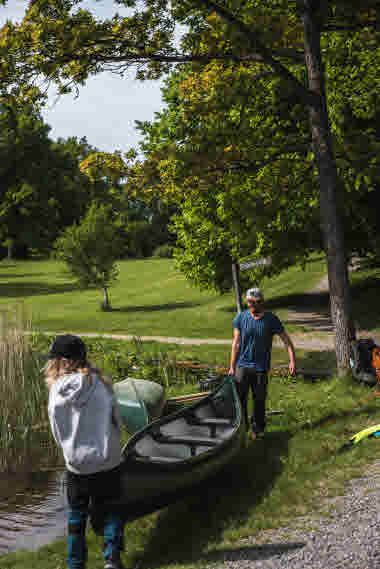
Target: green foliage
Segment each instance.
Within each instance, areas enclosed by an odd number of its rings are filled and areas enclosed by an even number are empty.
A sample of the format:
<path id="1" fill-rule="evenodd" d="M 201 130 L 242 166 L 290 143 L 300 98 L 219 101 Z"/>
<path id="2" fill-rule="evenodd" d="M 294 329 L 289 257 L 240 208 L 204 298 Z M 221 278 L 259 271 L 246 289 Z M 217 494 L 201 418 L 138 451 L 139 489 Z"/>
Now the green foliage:
<path id="1" fill-rule="evenodd" d="M 326 249 L 330 276 L 338 281 L 331 289 L 332 316 L 343 320 L 335 326 L 348 339 L 352 327 L 345 267 L 347 258 L 354 253 L 371 254 L 378 249 L 378 239 L 373 238 L 373 216 L 367 230 L 362 230 L 368 192 L 377 186 L 376 145 L 377 131 L 371 143 L 371 168 L 364 166 L 365 158 L 351 160 L 351 173 L 346 177 L 347 159 L 338 164 L 330 147 L 329 107 L 336 111 L 338 118 L 347 109 L 340 94 L 340 79 L 327 81 L 327 92 L 337 91 L 337 103 L 325 102 L 325 67 L 337 78 L 348 49 L 354 72 L 346 80 L 346 92 L 353 93 L 365 74 L 366 65 L 377 69 L 379 38 L 376 22 L 379 9 L 375 0 L 356 3 L 350 1 L 346 12 L 343 0 L 330 2 L 288 3 L 283 0 L 252 1 L 238 6 L 229 1 L 198 0 L 189 2 L 154 0 L 141 3 L 126 0 L 121 3 L 136 10 L 130 15 L 100 20 L 80 1 L 69 0 L 58 4 L 52 0 L 37 0 L 30 5 L 22 23 L 5 25 L 0 38 L 1 77 L 6 85 L 16 82 L 25 85 L 41 75 L 57 84 L 61 92 L 83 85 L 89 76 L 110 68 L 123 73 L 129 66 L 138 64 L 137 78 L 157 77 L 169 69 L 169 65 L 184 62 L 167 93 L 171 107 L 158 126 L 141 125 L 153 140 L 146 146 L 147 164 L 136 161 L 135 168 L 125 168 L 120 153 L 100 157 L 111 178 L 121 172 L 147 193 L 153 190 L 180 209 L 173 226 L 180 233 L 178 261 L 193 282 L 223 290 L 228 287 L 225 268 L 226 259 L 271 257 L 273 263 L 265 271 L 272 274 L 297 261 L 305 262 L 311 251 Z M 369 99 L 351 98 L 357 107 L 356 118 L 366 119 L 366 103 L 376 104 L 375 89 Z M 347 340 L 338 351 L 342 369 L 349 364 Z M 177 43 L 174 31 L 177 24 L 184 25 L 183 37 Z M 333 127 L 335 151 L 341 143 L 336 135 L 346 129 Z M 345 217 L 348 247 L 345 251 L 341 219 Z M 367 62 L 356 77 L 356 61 L 362 59 Z M 348 137 L 359 140 L 360 125 Z M 204 220 L 197 219 L 202 208 L 206 211 Z M 323 238 L 318 226 L 321 211 Z M 195 262 L 203 266 L 200 272 L 193 268 Z M 357 192 L 350 206 L 352 192 Z"/>
<path id="2" fill-rule="evenodd" d="M 63 228 L 79 220 L 92 200 L 107 201 L 110 191 L 109 185 L 102 181 L 91 182 L 87 176 L 80 171 L 79 164 L 92 150 L 85 139 L 70 138 L 66 140 L 60 139 L 54 142 L 49 138 L 50 127 L 42 120 L 40 102 L 21 102 L 14 96 L 7 95 L 0 98 L 3 110 L 0 116 L 0 241 L 3 245 L 11 244 L 17 257 L 25 250 L 25 257 L 31 250 L 45 255 L 51 248 L 52 243 Z"/>
<path id="3" fill-rule="evenodd" d="M 118 272 L 115 264 L 120 255 L 120 241 L 118 237 L 118 229 L 113 212 L 108 206 L 93 203 L 88 210 L 80 224 L 75 224 L 65 230 L 55 243 L 57 257 L 66 263 L 71 274 L 81 287 L 88 288 L 101 288 L 105 293 L 105 300 L 103 305 L 106 310 L 110 307 L 107 298 L 107 289 L 117 278 Z"/>
<path id="4" fill-rule="evenodd" d="M 165 258 L 169 258 L 173 257 L 173 247 L 169 244 L 165 244 L 158 246 L 153 252 L 153 257 Z"/>
<path id="5" fill-rule="evenodd" d="M 163 193 L 169 202 L 175 201 L 180 212 L 172 218 L 172 228 L 177 237 L 176 259 L 181 270 L 197 286 L 225 291 L 231 287 L 231 260 L 272 258 L 272 264 L 254 271 L 255 280 L 265 275 L 274 275 L 295 262 L 304 262 L 312 251 L 322 249 L 322 242 L 319 227 L 318 187 L 311 157 L 306 157 L 308 119 L 304 110 L 298 105 L 289 109 L 281 82 L 257 78 L 257 69 L 240 66 L 239 71 L 217 64 L 210 64 L 206 69 L 195 74 L 190 71 L 172 74 L 163 91 L 167 109 L 157 114 L 155 122 L 138 124 L 143 137 L 142 148 L 146 156 L 142 171 L 152 178 L 153 191 Z"/>

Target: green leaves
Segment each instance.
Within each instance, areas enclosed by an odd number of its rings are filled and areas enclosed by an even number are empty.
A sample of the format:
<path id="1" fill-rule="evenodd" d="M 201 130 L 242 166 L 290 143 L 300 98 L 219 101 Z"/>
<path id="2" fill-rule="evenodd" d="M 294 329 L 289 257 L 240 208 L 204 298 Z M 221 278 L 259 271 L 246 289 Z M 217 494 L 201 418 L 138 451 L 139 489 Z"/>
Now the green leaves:
<path id="1" fill-rule="evenodd" d="M 93 203 L 80 223 L 67 228 L 57 240 L 55 246 L 57 257 L 66 263 L 71 273 L 81 287 L 91 287 L 105 289 L 116 280 L 118 272 L 115 264 L 120 255 L 120 244 L 119 233 L 114 214 L 110 207 Z"/>

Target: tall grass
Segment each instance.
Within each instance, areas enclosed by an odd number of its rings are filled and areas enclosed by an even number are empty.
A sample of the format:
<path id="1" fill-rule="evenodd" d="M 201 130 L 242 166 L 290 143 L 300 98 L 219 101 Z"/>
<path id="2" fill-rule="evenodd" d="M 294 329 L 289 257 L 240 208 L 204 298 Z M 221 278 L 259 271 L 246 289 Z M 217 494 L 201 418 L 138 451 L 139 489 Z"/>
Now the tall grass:
<path id="1" fill-rule="evenodd" d="M 27 466 L 32 469 L 37 463 L 49 461 L 57 454 L 48 424 L 47 407 L 47 391 L 40 371 L 37 357 L 33 354 L 30 343 L 29 335 L 24 332 L 32 330 L 31 322 L 23 308 L 18 306 L 0 311 L 0 397 L 1 403 L 0 426 L 0 472 L 19 470 Z"/>

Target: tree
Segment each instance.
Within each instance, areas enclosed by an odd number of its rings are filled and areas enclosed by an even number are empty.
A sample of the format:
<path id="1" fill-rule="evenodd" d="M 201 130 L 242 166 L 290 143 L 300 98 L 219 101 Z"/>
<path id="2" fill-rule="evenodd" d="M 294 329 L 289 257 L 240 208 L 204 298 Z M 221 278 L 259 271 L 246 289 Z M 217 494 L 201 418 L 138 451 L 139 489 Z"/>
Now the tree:
<path id="1" fill-rule="evenodd" d="M 152 195 L 139 189 L 136 193 L 136 184 L 131 178 L 132 169 L 130 165 L 137 156 L 133 149 L 122 156 L 120 152 L 109 153 L 101 152 L 90 152 L 80 164 L 81 171 L 86 174 L 92 183 L 102 182 L 106 181 L 109 186 L 107 197 L 108 201 L 119 214 L 120 239 L 122 243 L 121 257 L 146 257 L 151 256 L 155 249 L 161 245 L 172 242 L 173 238 L 168 229 L 169 220 L 176 208 L 166 203 L 156 192 Z M 140 185 L 142 180 L 138 180 Z"/>
<path id="2" fill-rule="evenodd" d="M 120 255 L 120 244 L 118 236 L 118 229 L 114 214 L 109 206 L 93 203 L 82 220 L 80 224 L 76 223 L 66 229 L 57 240 L 55 246 L 57 257 L 66 263 L 71 274 L 81 287 L 102 289 L 104 297 L 102 305 L 102 310 L 111 310 L 108 290 L 110 286 L 117 278 L 117 272 L 116 262 Z"/>
<path id="3" fill-rule="evenodd" d="M 163 98 L 167 106 L 151 123 L 141 123 L 138 128 L 144 137 L 141 145 L 145 159 L 135 175 L 136 182 L 148 193 L 166 195 L 168 200 L 176 202 L 180 212 L 173 218 L 173 227 L 178 237 L 179 250 L 176 255 L 180 268 L 190 280 L 199 286 L 225 290 L 231 286 L 231 259 L 272 257 L 273 263 L 264 270 L 272 275 L 293 263 L 305 261 L 311 251 L 322 249 L 318 218 L 318 191 L 307 136 L 307 115 L 300 106 L 289 109 L 280 83 L 271 77 L 263 95 L 259 96 L 268 77 L 260 77 L 260 71 L 240 67 L 234 71 L 217 63 L 196 74 L 191 72 L 172 73 L 163 90 Z M 255 268 L 255 278 L 264 271 Z"/>
<path id="4" fill-rule="evenodd" d="M 28 220 L 35 197 L 33 178 L 35 166 L 48 151 L 50 143 L 48 133 L 50 129 L 41 119 L 38 102 L 23 98 L 22 106 L 15 96 L 3 95 L 0 99 L 2 111 L 0 117 L 0 238 L 8 247 L 8 257 L 11 257 L 14 245 L 27 240 L 30 236 L 28 230 Z"/>
<path id="5" fill-rule="evenodd" d="M 0 99 L 1 108 L 0 121 L 0 242 L 8 246 L 8 257 L 23 251 L 26 256 L 30 251 L 47 254 L 60 231 L 82 217 L 92 201 L 106 202 L 111 200 L 112 190 L 111 185 L 103 180 L 91 181 L 87 175 L 81 172 L 80 163 L 96 149 L 88 145 L 86 139 L 78 140 L 74 137 L 54 141 L 49 138 L 50 127 L 44 121 L 41 114 L 43 98 L 36 90 L 31 97 L 20 97 L 17 93 L 9 94 L 5 93 Z"/>
<path id="6" fill-rule="evenodd" d="M 354 333 L 347 273 L 347 263 L 341 217 L 338 207 L 339 180 L 336 161 L 332 144 L 321 52 L 321 34 L 333 28 L 334 33 L 354 34 L 363 29 L 372 34 L 377 43 L 376 26 L 377 0 L 367 0 L 359 4 L 353 0 L 308 0 L 293 3 L 277 0 L 243 2 L 239 5 L 232 1 L 221 3 L 210 0 L 193 0 L 168 3 L 164 1 L 147 2 L 146 7 L 126 19 L 116 15 L 111 20 L 97 21 L 88 10 L 74 9 L 78 1 L 35 0 L 31 5 L 23 22 L 19 25 L 8 24 L 3 30 L 0 40 L 2 71 L 5 81 L 30 82 L 41 73 L 58 84 L 62 92 L 68 89 L 70 81 L 78 86 L 84 83 L 88 76 L 108 67 L 122 73 L 131 64 L 146 64 L 145 70 L 139 69 L 139 78 L 159 76 L 173 62 L 190 62 L 194 65 L 204 65 L 217 60 L 230 63 L 259 64 L 280 78 L 291 100 L 301 103 L 309 111 L 314 161 L 318 173 L 320 192 L 321 218 L 328 269 L 332 315 L 336 331 L 336 349 L 339 374 L 344 374 L 349 368 L 350 340 Z M 307 74 L 307 86 L 296 77 L 288 63 L 300 61 L 300 47 L 303 42 Z M 176 49 L 174 29 L 177 22 L 189 26 L 181 44 L 183 54 Z M 208 18 L 216 14 L 222 34 L 210 36 Z M 284 41 L 278 41 L 278 29 L 285 25 L 290 32 L 284 36 Z M 127 1 L 126 5 L 135 6 L 134 2 Z"/>

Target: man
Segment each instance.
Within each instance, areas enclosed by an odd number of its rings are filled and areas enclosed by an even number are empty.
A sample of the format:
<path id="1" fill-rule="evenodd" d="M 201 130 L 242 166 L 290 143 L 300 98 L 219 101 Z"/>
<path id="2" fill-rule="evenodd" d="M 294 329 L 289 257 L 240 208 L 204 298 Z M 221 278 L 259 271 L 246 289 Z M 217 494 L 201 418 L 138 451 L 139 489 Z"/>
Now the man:
<path id="1" fill-rule="evenodd" d="M 248 426 L 247 400 L 250 386 L 255 404 L 251 423 L 253 441 L 265 430 L 265 409 L 268 379 L 267 375 L 270 369 L 270 364 L 273 334 L 278 334 L 286 347 L 289 355 L 289 371 L 293 376 L 296 366 L 296 360 L 294 347 L 280 320 L 273 313 L 264 310 L 264 298 L 260 288 L 250 288 L 246 294 L 246 301 L 249 308 L 237 315 L 233 322 L 234 332 L 229 373 L 235 377 L 244 415 Z"/>

